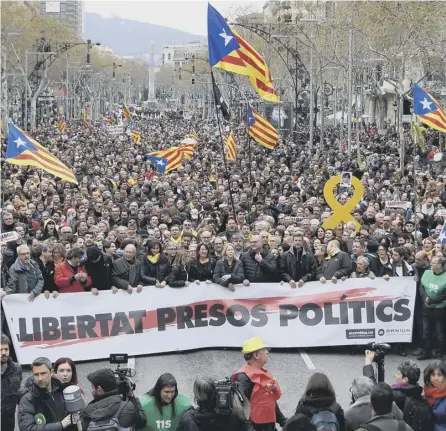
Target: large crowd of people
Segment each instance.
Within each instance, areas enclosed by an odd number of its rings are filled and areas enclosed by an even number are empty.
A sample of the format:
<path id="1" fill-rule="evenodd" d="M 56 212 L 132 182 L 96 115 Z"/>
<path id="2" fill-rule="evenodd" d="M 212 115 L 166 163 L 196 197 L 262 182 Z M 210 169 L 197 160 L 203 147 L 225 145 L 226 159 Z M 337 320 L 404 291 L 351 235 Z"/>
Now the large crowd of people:
<path id="1" fill-rule="evenodd" d="M 213 283 L 234 292 L 238 286 L 274 281 L 298 289 L 308 282 L 340 283 L 347 278 L 363 278 L 414 276 L 417 285 L 414 331 L 415 354 L 420 359 L 443 359 L 446 303 L 445 247 L 442 242 L 442 228 L 446 214 L 446 194 L 443 162 L 433 162 L 426 154 L 442 152 L 437 133 L 428 132 L 426 138 L 427 152 L 407 144 L 403 171 L 399 170 L 399 150 L 395 131 L 390 127 L 383 136 L 374 125 L 363 125 L 359 137 L 359 151 L 347 156 L 339 127 L 327 127 L 322 144 L 316 132 L 314 149 L 310 151 L 304 132 L 282 139 L 273 152 L 249 141 L 245 125 L 233 125 L 238 157 L 225 163 L 216 122 L 167 116 L 135 114 L 133 120 L 143 139 L 138 146 L 126 135 L 111 136 L 100 125 L 70 122 L 65 133 L 60 135 L 56 124 L 41 125 L 30 134 L 63 162 L 73 169 L 79 184 L 74 185 L 32 167 L 14 166 L 2 161 L 2 232 L 16 232 L 16 238 L 1 244 L 1 297 L 15 293 L 27 294 L 31 303 L 37 295 L 56 298 L 61 293 L 90 291 L 94 296 L 105 290 L 138 292 L 151 287 L 187 288 L 188 284 Z M 329 178 L 348 172 L 364 184 L 364 195 L 352 213 L 360 228 L 352 221 L 329 230 L 322 226 L 332 213 L 324 198 L 324 185 Z M 181 144 L 181 140 L 195 129 L 199 138 L 192 158 L 167 174 L 161 174 L 146 157 L 148 153 Z M 343 206 L 355 193 L 351 185 L 341 183 L 332 192 Z M 402 343 L 397 346 L 399 355 L 408 355 Z M 2 312 L 2 331 L 8 332 Z M 6 148 L 6 141 L 2 141 L 2 154 Z"/>

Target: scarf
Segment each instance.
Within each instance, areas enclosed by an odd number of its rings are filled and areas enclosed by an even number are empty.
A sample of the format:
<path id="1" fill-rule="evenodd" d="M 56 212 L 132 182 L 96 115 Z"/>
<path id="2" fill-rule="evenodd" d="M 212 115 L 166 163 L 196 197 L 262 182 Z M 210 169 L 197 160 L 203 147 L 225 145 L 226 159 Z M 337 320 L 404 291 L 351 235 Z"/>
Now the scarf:
<path id="1" fill-rule="evenodd" d="M 408 383 L 404 382 L 400 383 L 396 383 L 391 386 L 392 389 L 400 389 L 408 386 Z"/>
<path id="2" fill-rule="evenodd" d="M 438 399 L 446 398 L 446 388 L 438 388 L 424 385 L 424 396 L 429 405 L 433 406 Z"/>
<path id="3" fill-rule="evenodd" d="M 160 253 L 153 255 L 148 255 L 147 258 L 148 259 L 150 263 L 154 264 L 158 263 L 158 262 L 160 258 Z"/>
<path id="4" fill-rule="evenodd" d="M 124 258 L 122 261 L 125 268 L 128 271 L 129 275 L 129 284 L 133 286 L 134 281 L 135 282 L 137 275 L 135 260 L 136 259 L 132 259 L 131 262 Z"/>

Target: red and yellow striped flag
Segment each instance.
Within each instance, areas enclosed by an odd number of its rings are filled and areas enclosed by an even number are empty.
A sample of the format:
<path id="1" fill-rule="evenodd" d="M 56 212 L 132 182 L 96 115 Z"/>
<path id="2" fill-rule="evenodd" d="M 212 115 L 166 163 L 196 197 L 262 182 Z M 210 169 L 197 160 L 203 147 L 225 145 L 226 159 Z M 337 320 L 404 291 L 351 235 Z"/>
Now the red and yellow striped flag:
<path id="1" fill-rule="evenodd" d="M 150 153 L 151 156 L 167 159 L 167 164 L 166 168 L 164 172 L 167 173 L 172 170 L 177 168 L 182 165 L 183 157 L 190 161 L 192 158 L 194 149 L 196 145 L 190 144 L 177 147 L 172 147 L 167 149 L 154 152 Z"/>
<path id="2" fill-rule="evenodd" d="M 141 133 L 138 131 L 134 129 L 133 131 L 132 129 L 133 144 L 136 145 L 136 144 L 140 144 L 141 140 Z"/>
<path id="3" fill-rule="evenodd" d="M 131 117 L 131 114 L 129 109 L 127 105 L 124 102 L 123 107 L 123 114 L 126 119 L 127 120 L 129 121 Z"/>
<path id="4" fill-rule="evenodd" d="M 230 134 L 227 138 L 224 139 L 225 146 L 227 151 L 225 156 L 227 160 L 235 160 L 236 158 L 236 145 L 235 141 L 232 130 Z"/>
<path id="5" fill-rule="evenodd" d="M 251 137 L 258 143 L 263 146 L 271 150 L 275 148 L 278 142 L 280 137 L 279 133 L 268 121 L 258 114 L 250 104 L 248 104 L 248 132 Z"/>
<path id="6" fill-rule="evenodd" d="M 266 63 L 260 54 L 245 40 L 231 27 L 231 30 L 235 36 L 240 48 L 236 50 L 239 56 L 246 66 L 247 74 L 252 85 L 256 91 L 263 99 L 277 104 L 280 100 L 272 82 L 272 76 Z"/>
<path id="7" fill-rule="evenodd" d="M 58 121 L 58 126 L 60 133 L 64 133 L 66 129 L 67 125 L 65 121 L 65 119 L 63 115 Z"/>

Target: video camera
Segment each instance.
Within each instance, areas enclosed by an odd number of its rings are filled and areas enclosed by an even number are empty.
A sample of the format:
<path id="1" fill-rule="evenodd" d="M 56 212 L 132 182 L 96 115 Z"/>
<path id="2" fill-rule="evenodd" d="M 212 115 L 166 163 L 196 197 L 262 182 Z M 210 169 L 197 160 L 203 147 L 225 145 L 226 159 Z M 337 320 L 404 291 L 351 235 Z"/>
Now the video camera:
<path id="1" fill-rule="evenodd" d="M 136 384 L 130 379 L 135 376 L 135 371 L 130 368 L 121 368 L 120 365 L 128 363 L 128 354 L 110 354 L 109 360 L 110 364 L 117 364 L 117 368 L 114 370 L 112 370 L 114 374 L 118 384 L 118 394 L 122 395 L 124 400 L 134 398 L 133 392 L 136 388 Z"/>
<path id="2" fill-rule="evenodd" d="M 376 353 L 375 354 L 374 362 L 379 363 L 377 362 L 383 361 L 386 354 L 387 353 L 391 350 L 391 346 L 389 344 L 383 343 L 378 343 L 372 342 L 367 344 L 367 349 L 372 351 Z"/>
<path id="3" fill-rule="evenodd" d="M 391 349 L 391 345 L 384 343 L 378 343 L 372 342 L 367 344 L 367 349 L 375 352 L 374 361 L 377 365 L 377 382 L 385 382 L 385 371 L 384 364 L 385 356 Z"/>
<path id="4" fill-rule="evenodd" d="M 234 408 L 234 404 L 237 403 L 242 406 L 246 403 L 246 399 L 240 391 L 238 382 L 232 382 L 228 376 L 224 379 L 215 381 L 216 386 L 215 395 L 215 399 L 216 405 L 215 410 L 217 414 L 222 415 L 232 415 Z"/>

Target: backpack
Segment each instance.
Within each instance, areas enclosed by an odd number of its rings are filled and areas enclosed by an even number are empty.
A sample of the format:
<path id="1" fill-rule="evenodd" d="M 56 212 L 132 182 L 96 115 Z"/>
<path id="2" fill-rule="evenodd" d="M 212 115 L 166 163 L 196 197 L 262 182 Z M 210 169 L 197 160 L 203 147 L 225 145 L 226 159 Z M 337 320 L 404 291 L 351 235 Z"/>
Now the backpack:
<path id="1" fill-rule="evenodd" d="M 329 411 L 319 411 L 312 416 L 311 421 L 313 425 L 315 425 L 317 431 L 340 431 L 340 427 L 336 416 L 333 412 Z"/>
<path id="2" fill-rule="evenodd" d="M 406 423 L 411 426 L 414 431 L 434 431 L 435 425 L 431 407 L 428 403 L 424 398 L 407 397 L 404 404 L 403 413 L 403 418 Z"/>
<path id="3" fill-rule="evenodd" d="M 123 428 L 119 423 L 119 417 L 121 413 L 127 404 L 127 402 L 121 402 L 121 405 L 115 414 L 111 418 L 107 418 L 91 421 L 88 426 L 87 431 L 125 431 L 129 428 Z"/>

